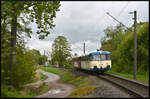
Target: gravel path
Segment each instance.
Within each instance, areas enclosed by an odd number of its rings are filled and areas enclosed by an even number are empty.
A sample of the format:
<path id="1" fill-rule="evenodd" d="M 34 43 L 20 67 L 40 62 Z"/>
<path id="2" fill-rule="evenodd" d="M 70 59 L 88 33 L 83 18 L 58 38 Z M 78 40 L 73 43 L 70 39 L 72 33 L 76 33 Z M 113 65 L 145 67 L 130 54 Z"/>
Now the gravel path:
<path id="1" fill-rule="evenodd" d="M 67 84 L 61 82 L 61 80 L 60 76 L 56 75 L 52 73 L 47 72 L 40 70 L 37 71 L 40 72 L 41 72 L 48 77 L 46 80 L 37 82 L 35 83 L 27 84 L 30 85 L 37 84 L 43 82 L 44 82 L 52 88 L 46 93 L 41 95 L 40 95 L 34 98 L 63 98 L 68 96 L 75 88 L 75 86 Z"/>

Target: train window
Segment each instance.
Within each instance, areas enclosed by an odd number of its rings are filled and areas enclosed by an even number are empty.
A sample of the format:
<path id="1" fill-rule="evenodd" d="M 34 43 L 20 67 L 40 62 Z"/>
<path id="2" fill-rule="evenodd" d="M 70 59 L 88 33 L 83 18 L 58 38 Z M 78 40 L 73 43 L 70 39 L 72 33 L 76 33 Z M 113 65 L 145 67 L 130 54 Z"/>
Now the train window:
<path id="1" fill-rule="evenodd" d="M 100 61 L 100 55 L 93 55 L 93 61 Z"/>
<path id="2" fill-rule="evenodd" d="M 81 59 L 82 61 L 86 61 L 86 57 L 84 55 Z"/>
<path id="3" fill-rule="evenodd" d="M 107 60 L 110 60 L 110 55 L 108 55 L 106 56 Z"/>
<path id="4" fill-rule="evenodd" d="M 106 55 L 99 55 L 101 56 L 101 60 L 106 60 Z"/>
<path id="5" fill-rule="evenodd" d="M 88 61 L 92 61 L 92 55 L 89 55 L 88 57 Z"/>

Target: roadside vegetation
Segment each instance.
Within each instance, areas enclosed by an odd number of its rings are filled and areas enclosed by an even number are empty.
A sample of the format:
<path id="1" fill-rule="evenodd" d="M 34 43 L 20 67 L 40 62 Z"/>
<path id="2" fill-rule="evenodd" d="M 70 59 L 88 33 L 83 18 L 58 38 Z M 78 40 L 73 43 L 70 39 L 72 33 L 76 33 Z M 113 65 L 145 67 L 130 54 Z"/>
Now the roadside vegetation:
<path id="1" fill-rule="evenodd" d="M 46 79 L 47 77 L 47 76 L 40 72 L 40 80 L 42 81 Z"/>
<path id="2" fill-rule="evenodd" d="M 70 98 L 74 98 L 87 97 L 86 95 L 94 90 L 94 89 L 99 87 L 100 86 L 92 85 L 91 85 L 92 83 L 93 82 L 86 77 L 80 76 L 76 76 L 76 75 L 72 73 L 67 70 L 63 71 L 58 68 L 46 67 L 41 66 L 40 69 L 46 71 L 46 72 L 50 72 L 58 75 L 61 77 L 63 82 L 65 83 L 72 84 L 76 86 L 76 89 L 67 97 Z"/>
<path id="3" fill-rule="evenodd" d="M 134 54 L 134 32 L 131 32 L 127 30 L 121 26 L 119 25 L 115 27 L 109 27 L 103 31 L 106 33 L 102 41 L 101 39 L 101 43 L 102 45 L 101 50 L 110 51 L 111 53 L 112 68 L 112 72 L 110 72 L 108 73 L 118 74 L 118 75 L 130 78 L 133 78 L 133 74 L 134 60 L 133 56 Z M 137 80 L 147 82 L 149 81 L 149 53 L 149 22 L 139 22 L 141 23 L 137 23 Z M 134 30 L 134 26 L 130 27 L 131 30 Z"/>
<path id="4" fill-rule="evenodd" d="M 14 98 L 31 98 L 42 94 L 46 92 L 50 89 L 50 86 L 49 86 L 44 83 L 40 83 L 40 84 L 28 86 L 23 87 L 19 90 L 15 89 L 16 88 L 11 88 L 11 86 L 6 85 L 2 85 L 2 95 L 3 93 L 2 97 L 5 98 L 3 97 Z M 36 82 L 40 80 L 44 80 L 48 77 L 46 76 L 41 73 L 38 74 L 40 74 L 40 78 L 37 79 L 33 82 Z"/>

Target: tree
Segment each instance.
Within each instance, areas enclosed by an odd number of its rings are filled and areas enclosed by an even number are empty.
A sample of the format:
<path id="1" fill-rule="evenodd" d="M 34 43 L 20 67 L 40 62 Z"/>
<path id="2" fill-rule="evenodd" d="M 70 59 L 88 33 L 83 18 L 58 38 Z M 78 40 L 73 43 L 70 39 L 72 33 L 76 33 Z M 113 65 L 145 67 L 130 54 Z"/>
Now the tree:
<path id="1" fill-rule="evenodd" d="M 11 42 L 10 40 L 11 46 L 10 64 L 10 71 L 14 65 L 15 67 L 16 65 L 16 48 L 17 36 L 19 36 L 19 33 L 25 32 L 30 37 L 31 37 L 30 34 L 32 33 L 31 28 L 28 27 L 28 26 L 30 22 L 36 22 L 37 26 L 38 24 L 38 29 L 37 34 L 39 34 L 39 39 L 44 39 L 45 36 L 49 36 L 47 35 L 51 33 L 47 30 L 52 28 L 56 25 L 53 24 L 53 18 L 57 17 L 56 16 L 56 12 L 59 11 L 60 2 L 59 1 L 41 2 L 36 1 L 32 2 L 28 2 L 22 1 L 23 2 L 11 1 L 2 1 L 2 14 L 1 16 L 2 24 L 5 24 L 4 27 L 2 27 L 5 33 L 5 30 L 7 27 L 11 34 Z M 7 21 L 7 26 L 6 24 Z"/>
<path id="2" fill-rule="evenodd" d="M 30 52 L 34 57 L 36 61 L 36 64 L 40 64 L 39 63 L 41 56 L 40 51 L 35 49 L 31 49 L 33 50 L 29 50 Z"/>
<path id="3" fill-rule="evenodd" d="M 49 29 L 51 29 L 55 26 L 53 22 L 53 20 L 56 16 L 56 12 L 59 11 L 60 2 L 59 1 L 41 2 L 36 1 L 32 2 L 20 1 L 22 2 L 12 1 L 2 1 L 1 3 L 2 7 L 1 20 L 2 32 L 1 30 L 2 38 L 2 43 L 1 41 L 2 47 L 2 77 L 3 81 L 9 81 L 11 82 L 10 86 L 11 85 L 17 86 L 16 85 L 13 81 L 16 79 L 17 83 L 20 83 L 19 86 L 21 83 L 22 82 L 26 82 L 24 78 L 24 80 L 20 80 L 26 76 L 27 76 L 27 81 L 31 80 L 30 76 L 28 79 L 28 74 L 29 75 L 36 70 L 32 68 L 35 64 L 36 63 L 34 58 L 32 55 L 32 53 L 27 54 L 25 51 L 25 43 L 22 36 L 23 34 L 29 36 L 27 37 L 31 37 L 32 32 L 32 28 L 29 26 L 31 22 L 35 22 L 36 23 L 38 28 L 37 33 L 39 35 L 39 39 L 43 39 L 50 34 Z M 21 78 L 17 78 L 18 76 Z M 31 57 L 31 58 L 28 57 L 32 56 Z M 18 74 L 21 73 L 23 74 Z M 25 57 L 25 61 L 24 59 Z"/>
<path id="4" fill-rule="evenodd" d="M 123 38 L 123 37 L 125 33 L 124 30 L 125 32 L 125 28 L 122 27 L 124 26 L 118 25 L 117 26 L 113 28 L 114 27 L 109 27 L 104 30 L 105 34 L 104 38 L 101 40 L 102 48 L 100 49 L 111 51 L 117 48 L 119 43 L 120 43 Z"/>
<path id="5" fill-rule="evenodd" d="M 76 53 L 74 53 L 75 58 L 77 56 L 79 55 Z"/>
<path id="6" fill-rule="evenodd" d="M 69 59 L 70 61 L 71 55 L 70 50 L 71 52 L 70 46 L 67 40 L 64 36 L 58 36 L 54 41 L 53 46 L 52 44 L 52 49 L 51 60 L 53 64 L 57 64 L 57 61 L 59 66 L 63 66 L 67 64 L 69 64 L 68 61 Z"/>
<path id="7" fill-rule="evenodd" d="M 47 61 L 48 57 L 43 55 L 42 54 L 39 58 L 38 64 L 41 65 L 45 65 L 43 64 Z"/>
<path id="8" fill-rule="evenodd" d="M 134 36 L 133 34 L 135 33 L 126 30 L 122 30 L 118 33 L 114 31 L 117 31 L 118 29 L 119 28 L 113 29 L 107 28 L 107 31 L 104 32 L 107 34 L 109 34 L 104 37 L 106 38 L 102 40 L 102 47 L 100 47 L 104 50 L 108 50 L 111 51 L 112 71 L 113 70 L 119 72 L 123 72 L 132 74 L 133 72 L 133 56 L 134 48 L 133 44 Z M 148 54 L 149 46 L 149 27 L 148 28 L 149 24 L 148 22 L 139 22 L 141 23 L 137 23 L 137 54 L 138 52 L 137 61 L 137 70 L 138 74 L 148 74 L 149 66 L 149 58 Z M 106 45 L 110 43 L 112 45 L 109 47 Z M 131 26 L 130 29 L 133 29 L 133 26 Z M 109 50 L 110 48 L 111 46 L 111 50 Z M 109 36 L 109 40 L 108 38 Z"/>

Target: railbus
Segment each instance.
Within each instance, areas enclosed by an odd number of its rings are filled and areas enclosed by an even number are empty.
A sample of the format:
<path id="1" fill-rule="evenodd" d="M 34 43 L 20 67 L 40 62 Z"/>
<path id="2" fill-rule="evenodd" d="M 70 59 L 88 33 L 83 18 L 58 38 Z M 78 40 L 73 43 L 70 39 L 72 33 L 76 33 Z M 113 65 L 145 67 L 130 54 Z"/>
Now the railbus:
<path id="1" fill-rule="evenodd" d="M 103 73 L 109 70 L 111 70 L 112 66 L 111 68 L 111 63 L 110 52 L 106 51 L 92 51 L 94 52 L 90 52 L 90 53 L 83 56 L 81 56 L 73 58 L 74 68 L 86 70 L 90 71 L 95 72 Z"/>

